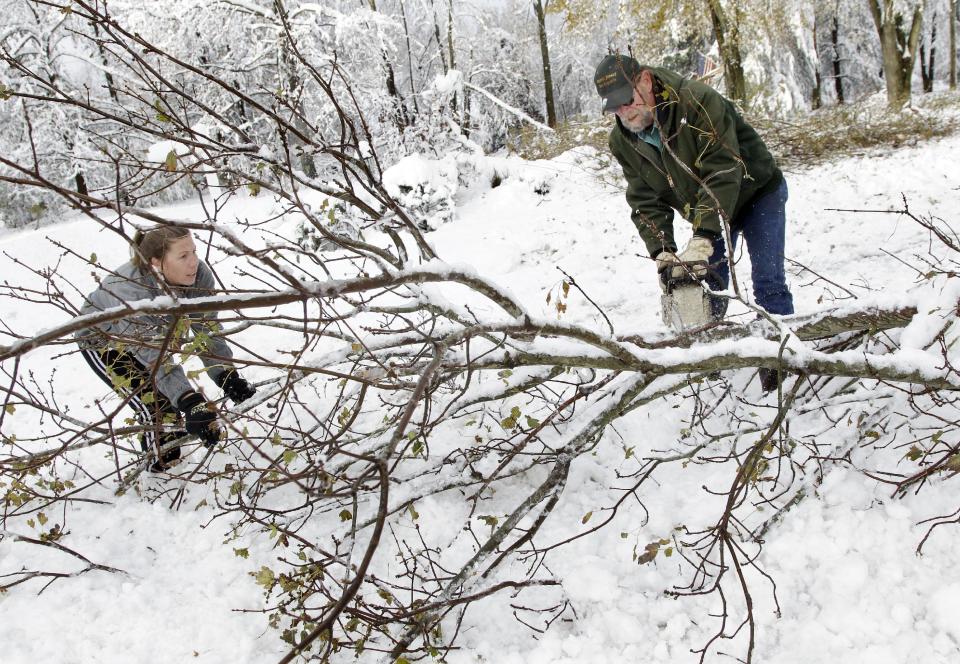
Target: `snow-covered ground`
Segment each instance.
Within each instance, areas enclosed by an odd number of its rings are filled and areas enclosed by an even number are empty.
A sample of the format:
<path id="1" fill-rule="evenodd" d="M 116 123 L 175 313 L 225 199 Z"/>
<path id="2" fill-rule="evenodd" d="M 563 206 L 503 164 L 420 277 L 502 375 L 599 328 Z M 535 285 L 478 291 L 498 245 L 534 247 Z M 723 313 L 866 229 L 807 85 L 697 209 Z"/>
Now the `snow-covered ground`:
<path id="1" fill-rule="evenodd" d="M 67 513 L 51 515 L 70 532 L 61 542 L 95 562 L 124 570 L 125 574 L 96 571 L 56 581 L 38 595 L 45 581 L 25 583 L 0 596 L 0 663 L 13 664 L 40 662 L 273 662 L 287 650 L 263 615 L 264 593 L 251 574 L 278 555 L 256 532 L 234 534 L 194 486 L 179 511 L 146 499 L 164 488 L 162 480 L 150 479 L 136 492 L 98 504 L 74 504 Z M 960 553 L 955 530 L 939 528 L 918 557 L 914 550 L 928 527 L 917 522 L 958 509 L 954 484 L 935 482 L 918 495 L 892 500 L 889 488 L 842 464 L 825 464 L 823 483 L 768 532 L 760 563 L 776 582 L 779 616 L 768 587 L 757 583 L 754 596 L 758 632 L 755 662 L 951 662 L 960 657 Z M 453 219 L 426 235 L 444 261 L 467 265 L 505 287 L 533 311 L 550 316 L 565 271 L 604 310 L 618 333 L 662 328 L 654 268 L 627 216 L 620 180 L 603 155 L 581 148 L 553 160 L 530 163 L 511 158 L 464 156 L 423 172 L 442 173 Z M 633 551 L 686 525 L 707 525 L 718 505 L 699 486 L 723 491 L 724 474 L 705 472 L 689 481 L 678 467 L 642 496 L 650 517 L 627 509 L 602 531 L 573 542 L 546 561 L 563 588 L 523 594 L 516 602 L 532 609 L 569 601 L 569 608 L 544 634 L 523 626 L 514 614 L 542 627 L 542 617 L 509 607 L 510 598 L 496 596 L 469 609 L 450 663 L 593 663 L 697 661 L 695 653 L 716 627 L 707 616 L 718 609 L 716 597 L 671 599 L 662 592 L 683 578 L 676 560 L 659 556 L 654 564 L 637 565 Z M 903 208 L 904 196 L 913 213 L 951 218 L 960 207 L 960 185 L 954 167 L 960 136 L 918 146 L 854 158 L 787 174 L 790 192 L 788 207 L 788 271 L 798 314 L 852 299 L 894 302 L 913 288 L 932 246 L 928 233 L 906 217 L 887 212 Z M 562 501 L 543 533 L 543 546 L 583 531 L 584 515 L 609 505 L 616 471 L 636 471 L 636 456 L 625 459 L 624 448 L 632 445 L 645 452 L 670 448 L 691 415 L 679 399 L 679 407 L 625 416 L 593 454 L 577 458 Z M 123 242 L 78 218 L 52 227 L 0 234 L 4 279 L 11 283 L 41 283 L 10 261 L 11 257 L 37 268 L 57 264 L 80 293 L 94 288 L 90 266 L 65 256 L 45 238 L 51 237 L 84 257 L 95 252 L 105 265 L 124 261 Z M 103 390 L 78 356 L 58 345 L 30 352 L 22 362 L 44 385 L 54 369 L 58 404 L 80 415 Z M 0 541 L 0 575 L 23 569 L 77 569 L 77 559 L 46 548 L 15 543 L 9 536 Z M 40 330 L 60 322 L 45 309 L 0 298 L 0 316 L 10 328 Z M 792 437 L 834 436 L 839 447 L 859 434 L 855 413 L 831 428 L 816 418 L 799 419 Z M 574 288 L 563 320 L 595 327 L 603 318 Z M 440 533 L 452 507 L 440 496 L 417 503 L 421 521 Z M 745 371 L 731 381 L 757 407 L 753 417 L 762 424 L 773 412 Z M 26 438 L 39 415 L 13 413 L 5 422 L 5 434 Z M 274 333 L 250 329 L 239 339 L 266 354 L 279 345 Z M 237 216 L 266 212 L 272 204 L 261 197 L 233 203 Z M 237 263 L 214 256 L 227 282 L 243 283 L 230 269 Z M 167 209 L 182 217 L 198 214 L 194 205 Z M 509 496 L 499 496 L 489 505 L 490 514 L 510 503 Z M 271 229 L 289 235 L 294 224 L 280 219 Z M 749 283 L 745 254 L 737 273 Z M 681 222 L 678 240 L 690 234 Z M 22 522 L 12 532 L 29 532 Z M 253 368 L 250 377 L 268 378 Z"/>

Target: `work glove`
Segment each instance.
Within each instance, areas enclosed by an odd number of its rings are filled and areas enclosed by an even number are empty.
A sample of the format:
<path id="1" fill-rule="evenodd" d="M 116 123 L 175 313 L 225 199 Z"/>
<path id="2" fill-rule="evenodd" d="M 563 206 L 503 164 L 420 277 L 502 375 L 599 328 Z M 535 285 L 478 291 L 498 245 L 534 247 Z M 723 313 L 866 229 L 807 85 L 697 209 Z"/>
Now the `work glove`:
<path id="1" fill-rule="evenodd" d="M 230 368 L 218 375 L 214 380 L 228 398 L 235 404 L 241 403 L 252 397 L 256 394 L 256 390 L 241 376 L 237 370 Z"/>
<path id="2" fill-rule="evenodd" d="M 709 237 L 694 235 L 690 240 L 685 249 L 676 256 L 677 262 L 681 264 L 673 267 L 671 276 L 678 279 L 688 273 L 698 277 L 705 275 L 707 271 L 709 259 L 713 253 L 713 242 Z"/>
<path id="3" fill-rule="evenodd" d="M 655 258 L 656 266 L 658 274 L 661 274 L 678 263 L 679 260 L 676 253 L 664 250 L 659 253 Z"/>
<path id="4" fill-rule="evenodd" d="M 220 440 L 221 430 L 216 421 L 216 414 L 210 409 L 202 396 L 194 391 L 188 391 L 179 399 L 177 407 L 185 415 L 185 428 L 187 432 L 198 437 L 207 448 L 212 447 Z"/>

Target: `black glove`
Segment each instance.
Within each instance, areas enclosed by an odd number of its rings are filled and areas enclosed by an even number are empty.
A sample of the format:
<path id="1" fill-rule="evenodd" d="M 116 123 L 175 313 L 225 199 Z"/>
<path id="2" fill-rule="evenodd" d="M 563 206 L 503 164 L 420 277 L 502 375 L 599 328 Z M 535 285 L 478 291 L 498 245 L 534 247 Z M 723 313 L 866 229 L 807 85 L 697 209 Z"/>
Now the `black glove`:
<path id="1" fill-rule="evenodd" d="M 212 447 L 220 440 L 221 430 L 216 423 L 216 414 L 208 408 L 208 405 L 200 394 L 194 391 L 189 391 L 178 400 L 178 409 L 185 414 L 185 428 L 187 432 L 198 437 L 206 447 Z"/>
<path id="2" fill-rule="evenodd" d="M 256 394 L 256 390 L 241 376 L 237 370 L 231 368 L 226 370 L 214 378 L 214 382 L 222 389 L 227 397 L 235 404 L 241 403 L 252 397 Z"/>

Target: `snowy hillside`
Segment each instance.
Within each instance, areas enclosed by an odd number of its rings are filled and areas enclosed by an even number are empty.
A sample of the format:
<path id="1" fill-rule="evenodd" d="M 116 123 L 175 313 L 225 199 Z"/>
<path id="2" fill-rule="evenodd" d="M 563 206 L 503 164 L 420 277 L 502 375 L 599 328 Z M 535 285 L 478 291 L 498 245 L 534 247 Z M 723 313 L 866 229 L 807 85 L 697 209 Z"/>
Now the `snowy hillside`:
<path id="1" fill-rule="evenodd" d="M 484 579 L 472 578 L 471 592 L 527 576 L 543 583 L 477 598 L 458 624 L 451 613 L 443 635 L 459 634 L 444 660 L 454 664 L 694 662 L 719 628 L 723 607 L 717 594 L 674 597 L 665 593 L 689 585 L 698 534 L 716 524 L 737 468 L 724 454 L 753 441 L 775 422 L 777 394 L 761 395 L 753 369 L 725 371 L 721 379 L 680 386 L 620 418 L 571 462 L 567 479 L 528 550 Z M 931 518 L 952 515 L 960 506 L 950 474 L 939 474 L 897 498 L 884 473 L 912 474 L 918 467 L 910 446 L 934 434 L 955 446 L 956 427 L 939 403 L 917 416 L 903 386 L 814 382 L 802 389 L 769 444 L 788 447 L 778 485 L 790 492 L 739 507 L 742 532 L 763 532 L 764 545 L 742 544 L 766 576 L 747 569 L 756 630 L 754 661 L 782 664 L 839 661 L 853 663 L 952 662 L 960 656 L 960 555 L 955 524 L 936 528 L 917 555 Z M 279 597 L 272 575 L 298 559 L 291 545 L 231 509 L 251 488 L 235 489 L 216 473 L 244 462 L 237 442 L 212 455 L 210 481 L 197 484 L 189 474 L 203 455 L 197 451 L 170 476 L 142 476 L 126 495 L 114 496 L 120 474 L 104 445 L 72 452 L 57 473 L 79 484 L 99 480 L 66 508 L 35 514 L 9 518 L 0 547 L 0 584 L 25 570 L 72 573 L 88 566 L 69 552 L 20 540 L 60 526 L 59 544 L 110 570 L 92 569 L 72 578 L 34 577 L 0 595 L 0 663 L 276 662 L 289 648 L 267 619 Z M 491 281 L 541 319 L 613 334 L 665 339 L 654 267 L 629 221 L 619 173 L 607 155 L 584 148 L 540 162 L 466 154 L 405 164 L 385 179 L 394 188 L 412 179 L 428 184 L 418 200 L 430 200 L 427 240 L 443 262 Z M 935 303 L 956 294 L 955 278 L 922 279 L 932 262 L 952 259 L 925 228 L 897 212 L 906 202 L 913 213 L 959 223 L 960 189 L 954 164 L 960 141 L 957 137 L 788 173 L 788 271 L 799 317 L 830 307 Z M 443 460 L 465 457 L 475 440 L 492 438 L 506 412 L 464 417 L 433 434 L 427 447 L 405 457 L 389 499 L 392 507 L 418 497 L 395 515 L 371 564 L 381 592 L 401 597 L 413 574 L 397 556 L 411 547 L 434 553 L 436 579 L 449 579 L 516 506 L 553 472 L 547 464 L 525 467 L 472 505 L 455 485 L 433 492 L 445 480 Z M 44 289 L 50 272 L 73 300 L 95 287 L 88 255 L 111 268 L 126 258 L 125 241 L 79 217 L 55 226 L 1 234 L 4 282 Z M 54 407 L 82 422 L 117 403 L 67 341 L 29 352 L 18 369 Z M 239 355 L 308 365 L 338 351 L 334 339 L 305 349 L 297 332 L 254 325 L 235 334 Z M 348 502 L 322 503 L 298 525 L 301 537 L 342 545 L 357 565 L 363 548 L 351 549 L 350 518 L 375 512 L 375 500 L 361 495 L 356 511 Z M 290 409 L 276 413 L 268 400 L 243 425 L 253 430 L 313 413 L 336 397 L 337 383 L 318 375 Z M 7 329 L 42 331 L 71 318 L 46 304 L 3 297 L 0 315 Z M 50 415 L 36 409 L 7 409 L 3 457 L 31 452 L 31 438 L 50 425 Z M 260 274 L 245 257 L 226 256 L 214 242 L 209 261 L 227 285 L 258 289 Z M 492 316 L 475 294 L 451 284 L 425 284 L 422 292 L 464 315 Z M 298 218 L 282 216 L 243 232 L 244 241 L 256 248 L 296 235 Z M 219 219 L 267 219 L 283 210 L 263 194 L 232 200 Z M 373 635 L 367 650 L 344 646 L 330 661 L 391 661 Z M 641 486 L 644 459 L 673 457 L 700 445 L 698 462 L 665 464 Z M 741 658 L 751 629 L 745 624 L 735 638 L 710 647 Z M 745 617 L 743 593 L 728 592 L 729 632 Z M 527 374 L 517 373 L 462 387 L 468 397 Z M 269 367 L 252 365 L 243 372 L 257 382 L 284 379 Z M 194 202 L 164 210 L 173 218 L 204 218 Z M 255 310 L 264 317 L 300 315 L 300 305 Z M 330 253 L 325 266 L 333 277 L 345 276 L 348 264 Z M 362 229 L 366 241 L 389 247 L 390 241 L 377 227 Z M 755 314 L 735 303 L 729 319 L 749 323 Z M 666 349 L 660 357 L 679 361 L 698 350 Z M 469 469 L 486 475 L 497 463 L 488 456 Z M 743 254 L 736 272 L 749 285 L 748 258 Z M 755 501 L 771 469 L 757 469 Z M 298 499 L 292 491 L 272 497 L 278 507 Z M 928 319 L 902 333 L 923 337 Z M 532 528 L 536 514 L 528 514 L 517 527 Z M 208 395 L 218 393 L 207 378 L 199 378 Z M 769 520 L 801 490 L 791 509 Z M 527 415 L 532 404 L 506 401 Z M 681 243 L 690 230 L 679 223 Z M 575 416 L 589 416 L 589 402 Z"/>

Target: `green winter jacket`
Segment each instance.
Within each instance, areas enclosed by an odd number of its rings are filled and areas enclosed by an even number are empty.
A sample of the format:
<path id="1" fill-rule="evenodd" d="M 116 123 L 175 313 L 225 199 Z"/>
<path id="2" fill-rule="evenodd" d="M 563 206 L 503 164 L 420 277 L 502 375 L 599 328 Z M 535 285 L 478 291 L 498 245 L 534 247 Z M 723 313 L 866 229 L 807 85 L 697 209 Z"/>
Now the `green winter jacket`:
<path id="1" fill-rule="evenodd" d="M 626 198 L 631 210 L 631 217 L 651 256 L 677 249 L 673 234 L 673 209 L 692 223 L 697 234 L 715 237 L 722 232 L 722 217 L 735 227 L 738 214 L 748 202 L 777 188 L 784 178 L 774 159 L 755 130 L 743 120 L 732 103 L 706 84 L 686 79 L 666 69 L 645 66 L 653 75 L 657 122 L 664 147 L 659 151 L 625 128 L 618 118 L 609 138 L 609 147 L 621 166 L 627 182 Z"/>

